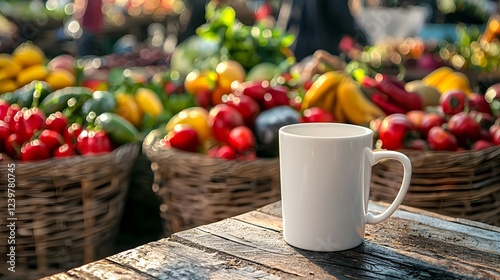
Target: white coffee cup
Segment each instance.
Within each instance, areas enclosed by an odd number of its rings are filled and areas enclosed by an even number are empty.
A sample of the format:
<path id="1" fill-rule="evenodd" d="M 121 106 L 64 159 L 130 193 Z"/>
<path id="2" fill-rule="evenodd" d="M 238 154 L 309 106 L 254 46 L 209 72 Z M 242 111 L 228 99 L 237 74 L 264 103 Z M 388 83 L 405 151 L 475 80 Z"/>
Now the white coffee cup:
<path id="1" fill-rule="evenodd" d="M 394 213 L 403 200 L 409 187 L 411 176 L 411 162 L 406 155 L 395 151 L 373 151 L 373 131 L 365 127 L 347 124 L 333 123 L 300 123 L 284 126 L 279 131 L 279 156 L 284 240 L 290 245 L 303 249 L 317 251 L 339 251 L 356 247 L 363 242 L 366 223 L 371 224 L 382 222 Z M 394 159 L 400 161 L 404 167 L 402 185 L 394 201 L 383 213 L 375 215 L 367 211 L 368 205 L 372 166 L 382 159 Z"/>

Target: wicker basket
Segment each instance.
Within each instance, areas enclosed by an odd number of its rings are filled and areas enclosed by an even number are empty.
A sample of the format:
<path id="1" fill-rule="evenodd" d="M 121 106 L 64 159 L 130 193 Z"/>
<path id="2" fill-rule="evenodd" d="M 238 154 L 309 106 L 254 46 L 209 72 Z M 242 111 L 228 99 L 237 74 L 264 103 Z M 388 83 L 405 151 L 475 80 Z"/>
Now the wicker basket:
<path id="1" fill-rule="evenodd" d="M 153 188 L 162 203 L 160 209 L 166 235 L 216 221 L 253 210 L 266 204 L 278 201 L 280 197 L 279 158 L 266 159 L 262 158 L 251 161 L 226 160 L 217 158 L 212 158 L 202 154 L 185 152 L 179 150 L 166 148 L 161 145 L 158 131 L 153 131 L 148 135 L 143 143 L 143 151 L 151 161 L 154 174 Z"/>
<path id="2" fill-rule="evenodd" d="M 118 148 L 111 153 L 97 156 L 80 156 L 63 159 L 52 159 L 35 163 L 15 162 L 15 215 L 9 216 L 7 200 L 7 184 L 10 165 L 4 162 L 0 164 L 1 197 L 0 210 L 0 259 L 1 265 L 0 275 L 5 274 L 10 280 L 14 276 L 20 279 L 30 279 L 66 270 L 103 257 L 112 252 L 113 238 L 117 232 L 128 187 L 130 171 L 140 147 L 136 144 L 128 144 Z M 7 271 L 7 239 L 12 232 L 5 226 L 14 217 L 16 226 L 15 235 L 16 273 Z"/>
<path id="3" fill-rule="evenodd" d="M 404 204 L 444 214 L 449 216 L 469 219 L 499 226 L 500 222 L 500 147 L 493 147 L 480 151 L 442 152 L 428 152 L 409 150 L 400 150 L 409 157 L 412 163 L 412 175 L 411 184 L 403 203 Z M 372 179 L 371 200 L 392 201 L 398 192 L 402 179 L 402 167 L 397 161 L 387 160 L 377 164 L 373 168 Z"/>

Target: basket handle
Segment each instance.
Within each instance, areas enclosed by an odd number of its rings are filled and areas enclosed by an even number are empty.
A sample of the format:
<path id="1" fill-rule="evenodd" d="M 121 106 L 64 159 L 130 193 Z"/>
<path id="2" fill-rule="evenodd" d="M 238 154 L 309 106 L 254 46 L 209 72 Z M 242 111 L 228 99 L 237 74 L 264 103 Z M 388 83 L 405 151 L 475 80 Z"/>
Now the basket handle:
<path id="1" fill-rule="evenodd" d="M 373 151 L 370 149 L 365 149 L 365 152 L 368 157 L 371 166 L 377 164 L 380 160 L 385 159 L 391 159 L 399 161 L 403 166 L 403 179 L 398 193 L 395 199 L 389 207 L 383 212 L 379 214 L 374 214 L 368 211 L 365 216 L 366 223 L 370 224 L 374 224 L 379 223 L 383 221 L 392 215 L 402 202 L 406 194 L 410 184 L 411 177 L 412 171 L 412 167 L 410 159 L 404 154 L 400 152 L 383 150 L 384 151 Z M 369 194 L 369 189 L 370 185 L 369 182 L 365 188 L 368 191 L 365 193 Z M 366 195 L 366 206 L 368 203 L 368 199 L 369 195 Z"/>

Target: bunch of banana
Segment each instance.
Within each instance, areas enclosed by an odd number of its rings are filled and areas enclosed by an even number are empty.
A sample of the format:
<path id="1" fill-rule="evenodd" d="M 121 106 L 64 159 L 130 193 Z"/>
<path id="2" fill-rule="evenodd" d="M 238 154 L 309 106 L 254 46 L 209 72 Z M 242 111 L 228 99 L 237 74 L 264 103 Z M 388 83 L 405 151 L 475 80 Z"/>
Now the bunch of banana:
<path id="1" fill-rule="evenodd" d="M 345 122 L 360 125 L 365 125 L 374 119 L 385 116 L 384 112 L 367 98 L 361 90 L 359 86 L 352 78 L 342 71 L 330 71 L 321 75 L 313 84 L 305 94 L 302 103 L 302 110 L 313 107 L 319 107 L 324 109 L 332 114 L 336 122 Z"/>
<path id="2" fill-rule="evenodd" d="M 441 94 L 447 91 L 452 90 L 462 90 L 469 96 L 472 92 L 470 82 L 467 76 L 461 72 L 456 71 L 449 67 L 443 66 L 431 72 L 424 77 L 421 81 L 426 85 L 435 87 Z"/>

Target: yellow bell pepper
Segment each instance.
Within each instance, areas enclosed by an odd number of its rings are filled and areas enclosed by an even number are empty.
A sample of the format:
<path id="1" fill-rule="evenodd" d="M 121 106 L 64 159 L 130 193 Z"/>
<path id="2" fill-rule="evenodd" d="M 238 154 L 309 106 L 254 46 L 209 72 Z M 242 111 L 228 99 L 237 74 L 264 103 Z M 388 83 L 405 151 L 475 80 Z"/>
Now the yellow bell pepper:
<path id="1" fill-rule="evenodd" d="M 152 90 L 148 88 L 143 88 L 138 89 L 135 94 L 135 100 L 139 107 L 143 112 L 152 116 L 157 117 L 164 112 L 164 108 L 162 103 L 158 95 Z"/>
<path id="2" fill-rule="evenodd" d="M 115 94 L 117 104 L 116 107 L 116 113 L 124 118 L 133 124 L 134 126 L 139 127 L 142 123 L 143 113 L 141 109 L 137 103 L 133 95 L 123 92 L 119 92 Z"/>

